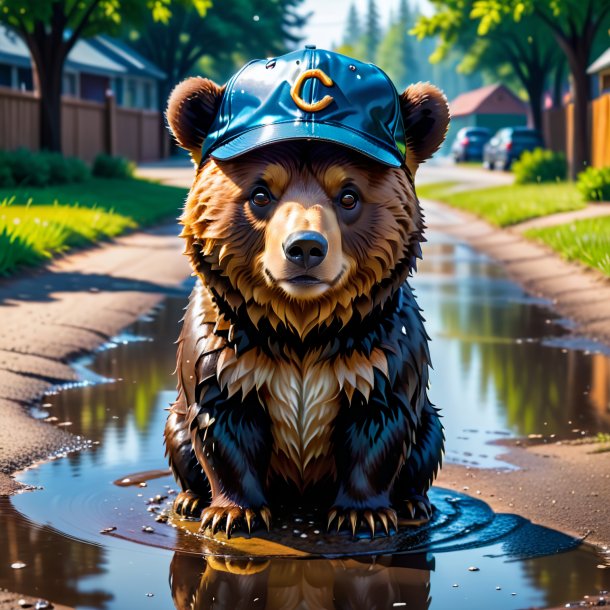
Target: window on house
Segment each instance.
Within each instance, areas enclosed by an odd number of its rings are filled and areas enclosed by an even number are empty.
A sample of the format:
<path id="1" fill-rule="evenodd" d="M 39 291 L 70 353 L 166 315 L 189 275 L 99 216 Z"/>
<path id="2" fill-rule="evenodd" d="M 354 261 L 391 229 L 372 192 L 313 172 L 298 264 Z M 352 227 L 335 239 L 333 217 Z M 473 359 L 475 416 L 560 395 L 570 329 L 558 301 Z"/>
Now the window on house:
<path id="1" fill-rule="evenodd" d="M 125 99 L 125 105 L 132 108 L 137 106 L 137 82 L 133 79 L 128 79 L 126 84 Z"/>
<path id="2" fill-rule="evenodd" d="M 124 105 L 124 82 L 123 78 L 115 78 L 113 83 L 113 87 L 116 103 L 116 104 L 121 106 Z"/>
<path id="3" fill-rule="evenodd" d="M 610 72 L 606 72 L 606 73 L 601 75 L 601 80 L 600 78 L 601 86 L 601 91 L 606 92 L 610 91 Z"/>
<path id="4" fill-rule="evenodd" d="M 29 91 L 33 90 L 33 83 L 32 68 L 18 68 L 18 81 L 17 79 L 19 90 L 25 90 Z"/>
<path id="5" fill-rule="evenodd" d="M 152 109 L 152 84 L 149 82 L 143 82 L 143 107 L 146 109 Z"/>
<path id="6" fill-rule="evenodd" d="M 12 81 L 11 77 L 12 69 L 10 65 L 0 64 L 0 86 L 9 87 L 12 85 Z"/>
<path id="7" fill-rule="evenodd" d="M 62 91 L 63 95 L 74 97 L 77 97 L 77 77 L 75 73 L 66 73 L 64 72 L 62 80 Z"/>

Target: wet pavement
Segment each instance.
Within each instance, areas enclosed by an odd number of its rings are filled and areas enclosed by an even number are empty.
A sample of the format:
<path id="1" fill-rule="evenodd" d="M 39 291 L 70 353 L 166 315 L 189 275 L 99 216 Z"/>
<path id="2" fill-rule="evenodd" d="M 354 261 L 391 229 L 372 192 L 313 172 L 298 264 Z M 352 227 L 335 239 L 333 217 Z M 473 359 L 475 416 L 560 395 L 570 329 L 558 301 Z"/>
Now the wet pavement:
<path id="1" fill-rule="evenodd" d="M 133 608 L 277 608 L 481 608 L 514 609 L 558 605 L 610 588 L 610 572 L 597 552 L 556 532 L 536 527 L 516 515 L 494 515 L 483 502 L 440 489 L 433 490 L 437 513 L 427 539 L 405 541 L 404 553 L 334 559 L 261 558 L 201 556 L 201 541 L 155 519 L 176 488 L 170 476 L 145 475 L 133 485 L 114 485 L 138 472 L 166 470 L 161 437 L 167 406 L 174 397 L 174 345 L 187 294 L 172 298 L 91 358 L 79 362 L 80 372 L 91 383 L 49 395 L 35 415 L 54 419 L 75 434 L 99 442 L 90 449 L 27 470 L 18 479 L 38 489 L 0 502 L 0 586 L 80 608 L 120 609 Z M 510 467 L 499 459 L 504 447 L 488 442 L 528 435 L 546 438 L 578 438 L 610 430 L 610 357 L 601 346 L 568 335 L 565 322 L 556 318 L 541 301 L 531 298 L 507 279 L 499 266 L 470 248 L 438 233 L 432 233 L 414 285 L 426 318 L 435 370 L 431 380 L 431 398 L 443 411 L 449 461 L 476 466 Z M 295 531 L 278 540 L 290 548 Z M 370 551 L 367 541 L 349 542 Z"/>

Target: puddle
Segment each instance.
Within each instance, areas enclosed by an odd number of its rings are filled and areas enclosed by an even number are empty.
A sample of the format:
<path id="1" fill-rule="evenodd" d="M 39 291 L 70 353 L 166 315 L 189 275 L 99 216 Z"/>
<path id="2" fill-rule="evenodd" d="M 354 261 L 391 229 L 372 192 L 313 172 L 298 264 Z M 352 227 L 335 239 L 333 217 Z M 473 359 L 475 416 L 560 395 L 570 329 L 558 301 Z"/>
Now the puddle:
<path id="1" fill-rule="evenodd" d="M 82 365 L 88 381 L 47 397 L 36 415 L 57 417 L 59 422 L 71 422 L 70 432 L 100 443 L 87 450 L 26 470 L 19 479 L 42 489 L 0 501 L 0 586 L 80 608 L 113 609 L 138 608 L 324 608 L 511 609 L 551 607 L 610 588 L 610 569 L 599 569 L 604 560 L 589 548 L 561 534 L 533 526 L 516 515 L 494 515 L 482 501 L 434 488 L 433 500 L 438 510 L 432 523 L 403 541 L 408 554 L 390 554 L 390 547 L 364 540 L 350 542 L 359 546 L 350 558 L 252 558 L 240 551 L 227 560 L 222 548 L 202 547 L 202 540 L 154 519 L 176 488 L 163 457 L 162 432 L 167 407 L 174 397 L 174 343 L 186 298 L 171 298 Z M 540 300 L 529 298 L 490 260 L 438 234 L 431 235 L 415 286 L 426 317 L 434 365 L 431 389 L 432 401 L 442 407 L 447 434 L 447 460 L 496 467 L 507 466 L 497 458 L 503 450 L 488 441 L 532 434 L 567 438 L 610 431 L 610 358 L 593 350 L 567 348 L 565 323 L 551 314 Z M 294 550 L 303 532 L 315 544 L 315 526 L 291 524 L 291 531 L 274 542 Z M 322 542 L 322 553 L 332 556 L 337 548 Z M 26 565 L 19 570 L 10 567 L 19 561 Z"/>

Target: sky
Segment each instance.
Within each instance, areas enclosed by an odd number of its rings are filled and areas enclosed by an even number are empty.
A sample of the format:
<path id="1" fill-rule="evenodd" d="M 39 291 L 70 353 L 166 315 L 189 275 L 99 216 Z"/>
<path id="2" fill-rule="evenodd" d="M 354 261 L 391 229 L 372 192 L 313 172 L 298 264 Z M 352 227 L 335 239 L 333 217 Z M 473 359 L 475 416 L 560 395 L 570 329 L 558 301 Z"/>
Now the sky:
<path id="1" fill-rule="evenodd" d="M 330 48 L 335 44 L 340 44 L 345 30 L 345 22 L 350 5 L 354 2 L 361 16 L 365 15 L 368 0 L 304 0 L 300 12 L 305 13 L 310 12 L 314 13 L 303 31 L 304 39 L 302 44 L 315 44 L 320 48 Z M 380 15 L 382 24 L 386 26 L 391 11 L 397 12 L 399 0 L 377 0 L 377 5 Z M 410 0 L 410 4 L 418 4 L 423 12 L 428 12 L 430 7 L 428 0 Z"/>

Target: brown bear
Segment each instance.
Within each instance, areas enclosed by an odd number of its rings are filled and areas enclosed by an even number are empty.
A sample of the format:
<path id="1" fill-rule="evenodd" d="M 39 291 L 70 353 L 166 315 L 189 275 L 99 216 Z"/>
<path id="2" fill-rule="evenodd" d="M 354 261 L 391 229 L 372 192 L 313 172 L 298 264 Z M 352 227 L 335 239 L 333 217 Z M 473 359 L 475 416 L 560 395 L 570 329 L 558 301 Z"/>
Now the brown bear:
<path id="1" fill-rule="evenodd" d="M 178 397 L 168 416 L 164 438 L 171 468 L 182 489 L 174 504 L 175 511 L 183 517 L 201 516 L 201 529 L 224 530 L 229 537 L 233 529 L 265 525 L 298 506 L 322 511 L 328 528 L 349 525 L 353 534 L 364 525 L 372 534 L 397 532 L 397 515 L 427 519 L 432 509 L 426 495 L 441 462 L 444 434 L 437 410 L 427 397 L 429 354 L 422 317 L 407 279 L 421 256 L 424 223 L 413 180 L 418 166 L 438 149 L 446 134 L 449 118 L 445 96 L 428 82 L 412 85 L 399 95 L 379 68 L 312 47 L 282 57 L 249 64 L 223 88 L 204 78 L 190 78 L 175 87 L 168 104 L 167 119 L 178 144 L 189 151 L 198 169 L 181 218 L 187 254 L 198 280 L 190 298 L 177 348 Z"/>

